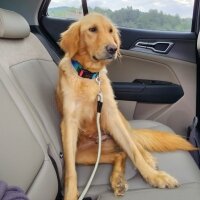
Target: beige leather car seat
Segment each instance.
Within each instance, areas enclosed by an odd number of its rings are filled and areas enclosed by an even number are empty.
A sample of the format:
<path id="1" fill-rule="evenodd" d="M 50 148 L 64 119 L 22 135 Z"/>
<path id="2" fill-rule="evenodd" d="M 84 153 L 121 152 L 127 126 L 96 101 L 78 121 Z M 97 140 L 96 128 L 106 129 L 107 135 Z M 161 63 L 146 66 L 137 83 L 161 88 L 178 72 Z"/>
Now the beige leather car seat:
<path id="1" fill-rule="evenodd" d="M 28 38 L 30 33 L 29 27 L 25 19 L 13 12 L 0 9 L 0 86 L 0 95 L 1 99 L 0 104 L 0 180 L 4 180 L 10 185 L 16 185 L 22 188 L 27 194 L 30 199 L 37 200 L 54 200 L 57 194 L 58 186 L 56 174 L 53 166 L 48 154 L 48 145 L 42 133 L 42 129 L 35 121 L 31 112 L 22 96 L 16 87 L 16 83 L 14 83 L 9 72 L 11 67 L 16 64 L 26 62 L 20 50 L 18 51 L 19 44 L 26 46 L 26 38 Z M 15 53 L 10 52 L 11 47 L 15 49 Z"/>

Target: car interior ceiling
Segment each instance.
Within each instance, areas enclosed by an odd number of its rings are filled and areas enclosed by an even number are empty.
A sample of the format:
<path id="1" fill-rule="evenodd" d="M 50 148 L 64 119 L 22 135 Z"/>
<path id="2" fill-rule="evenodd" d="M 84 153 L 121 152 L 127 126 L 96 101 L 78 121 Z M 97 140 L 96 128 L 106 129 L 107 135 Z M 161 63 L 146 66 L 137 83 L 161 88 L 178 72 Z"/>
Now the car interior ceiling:
<path id="1" fill-rule="evenodd" d="M 1 98 L 0 111 L 0 180 L 4 180 L 10 185 L 16 185 L 23 189 L 30 200 L 62 200 L 62 195 L 64 167 L 62 152 L 62 148 L 60 132 L 60 116 L 57 110 L 54 96 L 56 84 L 58 77 L 58 64 L 63 54 L 46 31 L 38 22 L 38 13 L 41 12 L 41 6 L 46 8 L 50 1 L 37 0 L 33 1 L 29 0 L 1 0 L 0 5 L 0 28 L 5 31 L 0 32 L 0 94 Z M 178 151 L 167 153 L 153 153 L 158 161 L 160 170 L 164 170 L 176 177 L 180 183 L 180 187 L 171 190 L 169 189 L 161 190 L 151 187 L 145 182 L 129 160 L 127 160 L 126 167 L 126 176 L 129 186 L 129 190 L 122 199 L 152 199 L 175 200 L 180 199 L 185 200 L 190 198 L 198 200 L 200 196 L 200 175 L 198 166 L 199 158 L 198 151 L 194 156 L 197 160 L 195 162 L 190 153 Z M 111 172 L 111 166 L 102 164 L 99 168 L 88 194 L 91 199 L 106 200 L 116 199 L 113 194 L 110 187 L 108 178 Z M 140 120 L 129 120 L 132 127 L 139 128 L 147 128 L 174 132 L 170 127 L 156 121 L 138 119 Z M 92 166 L 77 166 L 78 180 L 78 185 L 80 193 L 84 187 L 93 168 Z M 194 137 L 199 133 L 195 126 L 191 126 L 190 130 Z M 196 142 L 192 137 L 190 142 Z"/>

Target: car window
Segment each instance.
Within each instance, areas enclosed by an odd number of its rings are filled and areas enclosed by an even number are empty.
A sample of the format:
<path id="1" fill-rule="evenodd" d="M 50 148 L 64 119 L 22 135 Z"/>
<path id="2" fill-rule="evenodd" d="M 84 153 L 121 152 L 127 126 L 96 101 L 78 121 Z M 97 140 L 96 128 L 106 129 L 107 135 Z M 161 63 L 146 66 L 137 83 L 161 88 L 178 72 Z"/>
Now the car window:
<path id="1" fill-rule="evenodd" d="M 193 11 L 194 0 L 130 0 L 117 0 L 113 1 L 109 0 L 87 0 L 88 7 L 90 12 L 99 12 L 111 18 L 113 22 L 117 25 L 121 27 L 152 30 L 167 31 L 189 32 L 191 31 Z M 83 15 L 82 13 L 81 0 L 52 0 L 49 7 L 48 12 L 49 16 L 64 18 L 73 18 L 78 19 Z"/>
<path id="2" fill-rule="evenodd" d="M 52 17 L 62 18 L 66 18 L 78 19 L 82 17 L 83 16 L 82 5 L 81 0 L 51 0 L 51 1 L 48 8 L 48 15 Z"/>

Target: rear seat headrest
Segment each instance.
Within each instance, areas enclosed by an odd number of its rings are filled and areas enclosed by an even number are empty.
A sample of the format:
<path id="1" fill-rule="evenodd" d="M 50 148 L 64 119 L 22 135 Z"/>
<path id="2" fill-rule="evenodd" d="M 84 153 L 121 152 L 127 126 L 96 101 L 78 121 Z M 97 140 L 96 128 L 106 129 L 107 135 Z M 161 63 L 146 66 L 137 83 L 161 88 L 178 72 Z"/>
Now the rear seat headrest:
<path id="1" fill-rule="evenodd" d="M 21 39 L 27 37 L 30 33 L 30 28 L 28 23 L 25 19 L 24 17 L 23 17 L 19 14 L 15 12 L 3 9 L 0 8 L 0 38 L 4 38 Z"/>

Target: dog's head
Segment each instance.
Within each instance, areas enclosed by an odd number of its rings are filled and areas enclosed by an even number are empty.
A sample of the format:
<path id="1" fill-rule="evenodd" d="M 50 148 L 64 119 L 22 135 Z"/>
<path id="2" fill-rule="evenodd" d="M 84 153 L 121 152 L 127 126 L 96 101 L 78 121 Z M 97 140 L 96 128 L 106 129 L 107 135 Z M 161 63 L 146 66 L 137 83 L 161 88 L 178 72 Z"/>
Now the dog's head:
<path id="1" fill-rule="evenodd" d="M 120 40 L 119 33 L 117 29 L 109 19 L 104 16 L 96 13 L 92 13 L 85 16 L 79 21 L 72 24 L 67 31 L 63 32 L 61 35 L 60 47 L 67 53 L 70 58 L 77 57 L 84 57 L 85 60 L 90 61 L 97 64 L 98 63 L 106 64 L 115 59 L 120 55 Z"/>

